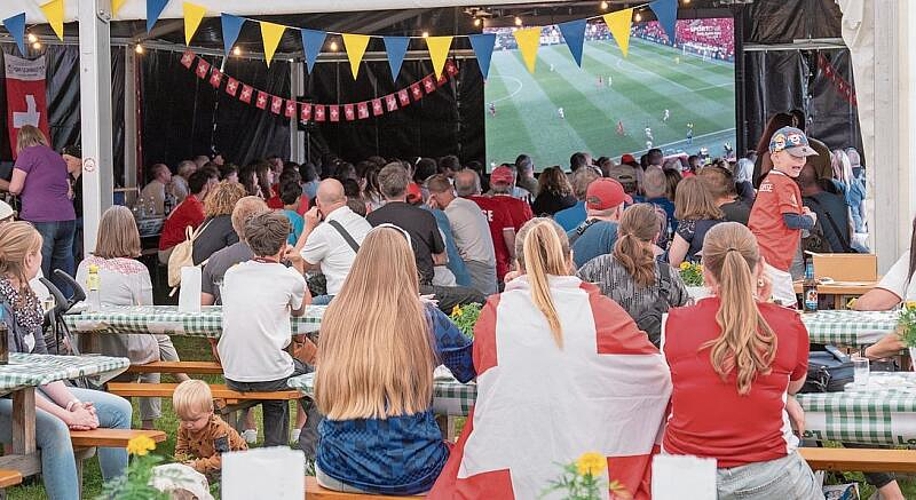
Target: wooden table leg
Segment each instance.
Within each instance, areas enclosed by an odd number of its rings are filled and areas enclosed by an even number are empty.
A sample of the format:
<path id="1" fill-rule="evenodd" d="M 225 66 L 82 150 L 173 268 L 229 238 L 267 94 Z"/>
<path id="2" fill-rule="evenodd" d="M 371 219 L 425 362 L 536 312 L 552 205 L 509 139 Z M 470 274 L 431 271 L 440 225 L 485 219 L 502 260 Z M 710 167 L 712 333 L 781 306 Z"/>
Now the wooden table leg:
<path id="1" fill-rule="evenodd" d="M 29 387 L 16 391 L 12 394 L 13 404 L 12 427 L 12 440 L 13 454 L 24 455 L 35 453 L 37 449 L 35 431 L 36 424 L 35 387 Z"/>

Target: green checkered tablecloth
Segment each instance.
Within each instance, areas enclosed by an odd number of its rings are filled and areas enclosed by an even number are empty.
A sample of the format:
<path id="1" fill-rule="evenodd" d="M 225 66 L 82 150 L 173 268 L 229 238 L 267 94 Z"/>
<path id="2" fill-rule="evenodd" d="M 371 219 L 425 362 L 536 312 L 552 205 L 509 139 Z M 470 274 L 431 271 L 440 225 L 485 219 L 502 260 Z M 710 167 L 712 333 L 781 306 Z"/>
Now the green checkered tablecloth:
<path id="1" fill-rule="evenodd" d="M 823 310 L 813 314 L 802 314 L 801 318 L 808 330 L 811 342 L 830 344 L 861 345 L 868 345 L 876 342 L 889 333 L 893 332 L 897 323 L 898 311 L 864 311 L 842 310 Z"/>
<path id="2" fill-rule="evenodd" d="M 222 328 L 222 308 L 218 306 L 202 307 L 199 313 L 179 312 L 177 306 L 121 306 L 117 307 L 106 307 L 98 312 L 64 315 L 64 319 L 74 333 L 155 334 L 178 335 L 219 338 Z M 307 306 L 305 314 L 301 317 L 292 317 L 292 330 L 294 334 L 311 333 L 318 330 L 326 306 Z"/>
<path id="3" fill-rule="evenodd" d="M 62 356 L 33 354 L 11 353 L 8 365 L 0 365 L 0 393 L 4 394 L 27 387 L 35 387 L 57 381 L 87 377 L 95 377 L 103 375 L 107 375 L 106 379 L 116 376 L 127 369 L 130 365 L 129 359 L 117 357 L 91 356 Z"/>

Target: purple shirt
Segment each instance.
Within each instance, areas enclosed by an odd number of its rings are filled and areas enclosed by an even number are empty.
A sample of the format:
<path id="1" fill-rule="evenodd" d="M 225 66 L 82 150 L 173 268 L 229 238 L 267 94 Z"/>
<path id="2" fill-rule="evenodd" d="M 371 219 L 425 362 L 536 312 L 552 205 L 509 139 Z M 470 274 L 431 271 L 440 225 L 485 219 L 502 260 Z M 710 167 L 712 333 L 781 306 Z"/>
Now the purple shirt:
<path id="1" fill-rule="evenodd" d="M 73 204 L 69 196 L 69 189 L 67 165 L 60 155 L 47 146 L 37 145 L 26 148 L 19 154 L 14 167 L 28 174 L 20 195 L 21 205 L 20 219 L 32 222 L 54 222 L 75 220 L 76 216 Z"/>

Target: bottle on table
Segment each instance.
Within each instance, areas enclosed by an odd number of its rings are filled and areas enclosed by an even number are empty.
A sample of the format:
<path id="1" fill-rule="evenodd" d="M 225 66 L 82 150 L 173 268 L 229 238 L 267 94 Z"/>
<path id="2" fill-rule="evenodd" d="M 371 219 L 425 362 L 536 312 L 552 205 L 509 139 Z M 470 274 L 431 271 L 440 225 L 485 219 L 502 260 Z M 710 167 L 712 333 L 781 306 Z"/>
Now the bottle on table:
<path id="1" fill-rule="evenodd" d="M 100 284 L 99 267 L 95 264 L 90 264 L 87 279 L 87 299 L 89 306 L 91 312 L 97 312 L 101 310 Z"/>
<path id="2" fill-rule="evenodd" d="M 0 365 L 7 365 L 9 360 L 9 330 L 7 326 L 6 319 L 4 316 L 4 309 L 0 307 Z"/>
<path id="3" fill-rule="evenodd" d="M 813 259 L 806 260 L 805 271 L 805 276 L 803 284 L 803 311 L 806 313 L 816 313 L 818 310 L 818 295 L 817 284 L 814 273 Z"/>

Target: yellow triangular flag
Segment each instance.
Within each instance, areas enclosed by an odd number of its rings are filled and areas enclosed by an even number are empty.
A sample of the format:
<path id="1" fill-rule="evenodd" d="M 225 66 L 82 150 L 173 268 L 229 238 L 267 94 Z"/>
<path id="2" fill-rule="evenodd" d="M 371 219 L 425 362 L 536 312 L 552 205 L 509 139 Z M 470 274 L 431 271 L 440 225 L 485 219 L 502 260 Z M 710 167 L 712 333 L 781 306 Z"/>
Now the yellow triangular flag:
<path id="1" fill-rule="evenodd" d="M 285 26 L 277 24 L 261 21 L 260 24 L 264 47 L 267 66 L 269 66 L 285 30 Z"/>
<path id="2" fill-rule="evenodd" d="M 56 35 L 62 42 L 64 35 L 64 27 L 63 29 L 65 7 L 64 4 L 64 0 L 52 0 L 52 1 L 40 6 L 40 7 Z"/>
<path id="3" fill-rule="evenodd" d="M 628 50 L 632 20 L 633 9 L 629 8 L 604 15 L 603 18 L 615 40 L 620 48 L 624 57 L 628 57 Z"/>
<path id="4" fill-rule="evenodd" d="M 534 73 L 537 53 L 540 43 L 541 26 L 531 28 L 515 30 L 514 35 L 526 66 L 530 73 Z"/>
<path id="5" fill-rule="evenodd" d="M 111 13 L 112 17 L 116 16 L 127 0 L 112 0 L 111 3 Z"/>
<path id="6" fill-rule="evenodd" d="M 364 55 L 370 39 L 368 35 L 352 34 L 342 34 L 344 44 L 351 67 L 351 70 L 354 80 L 357 79 L 360 63 Z"/>
<path id="7" fill-rule="evenodd" d="M 206 7 L 187 2 L 183 2 L 183 9 L 186 45 L 190 45 L 191 40 L 198 29 L 207 11 Z"/>
<path id="8" fill-rule="evenodd" d="M 432 62 L 435 74 L 437 78 L 442 74 L 444 67 L 453 38 L 452 36 L 437 36 L 435 37 L 428 37 L 426 40 L 428 49 Z"/>

